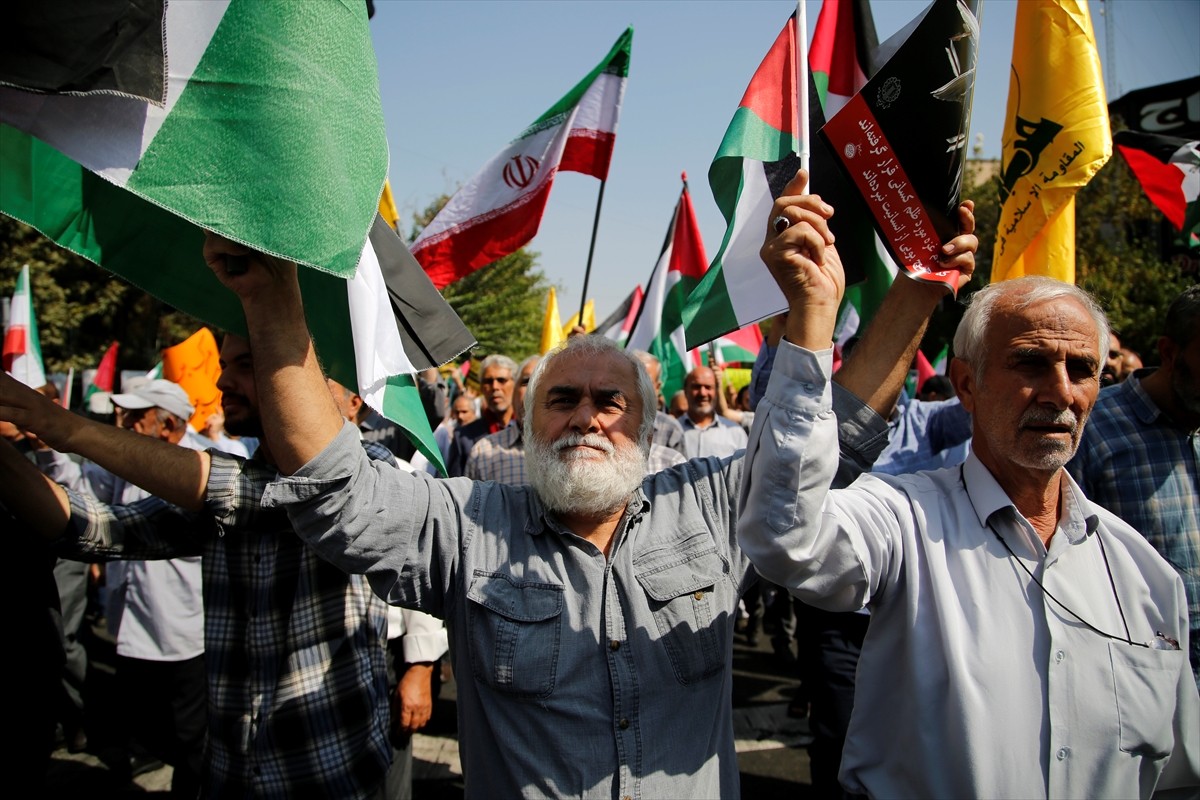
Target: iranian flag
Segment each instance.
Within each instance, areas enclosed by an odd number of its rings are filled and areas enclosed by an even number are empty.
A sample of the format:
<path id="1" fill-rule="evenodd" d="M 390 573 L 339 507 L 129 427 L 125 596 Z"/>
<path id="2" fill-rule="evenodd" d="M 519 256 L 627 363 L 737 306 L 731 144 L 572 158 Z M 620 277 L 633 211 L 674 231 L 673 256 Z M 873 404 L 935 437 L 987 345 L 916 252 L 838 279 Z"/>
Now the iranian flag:
<path id="1" fill-rule="evenodd" d="M 116 371 L 116 363 L 119 343 L 114 341 L 107 349 L 89 383 L 84 396 L 84 402 L 85 408 L 89 408 L 93 396 L 100 392 L 111 394 L 114 390 Z"/>
<path id="2" fill-rule="evenodd" d="M 710 270 L 688 302 L 685 318 L 688 344 L 694 347 L 786 310 L 787 304 L 759 256 L 770 207 L 800 167 L 797 97 L 797 34 L 794 14 L 781 30 L 751 80 L 709 170 L 709 182 L 715 200 L 727 222 L 727 231 Z M 809 129 L 818 130 L 832 110 L 821 111 L 831 104 L 834 110 L 866 82 L 876 38 L 867 0 L 824 0 L 808 57 Z M 808 143 L 812 151 L 810 189 L 838 209 L 831 223 L 847 273 L 847 285 L 869 278 L 876 283 L 881 252 L 864 205 L 834 165 L 822 141 L 816 139 Z M 882 289 L 871 288 L 869 297 L 886 292 L 892 274 L 883 269 Z M 863 314 L 871 314 L 879 301 L 875 300 Z"/>
<path id="3" fill-rule="evenodd" d="M 665 239 L 663 248 L 649 280 L 639 316 L 626 343 L 627 349 L 647 351 L 660 361 L 664 397 L 669 397 L 682 388 L 685 376 L 697 363 L 685 340 L 683 314 L 688 297 L 705 273 L 708 263 L 684 174 L 684 185 Z"/>
<path id="4" fill-rule="evenodd" d="M 575 171 L 604 180 L 608 173 L 628 72 L 633 28 L 623 33 L 606 56 L 586 77 L 527 128 L 452 197 L 446 205 L 413 242 L 411 250 L 439 289 L 520 248 L 536 235 L 555 176 L 560 171 Z"/>
<path id="5" fill-rule="evenodd" d="M 46 384 L 46 380 L 32 297 L 29 266 L 25 264 L 19 273 L 11 300 L 8 324 L 5 329 L 2 356 L 4 370 L 29 387 L 39 389 Z"/>
<path id="6" fill-rule="evenodd" d="M 29 52 L 0 60 L 0 210 L 172 305 L 220 329 L 245 331 L 239 303 L 208 270 L 201 253 L 206 230 L 314 268 L 300 270 L 310 328 L 326 370 L 408 431 L 431 461 L 440 463 L 410 372 L 450 360 L 474 342 L 377 211 L 388 163 L 374 56 L 362 2 L 295 3 L 284 0 L 173 0 L 167 3 L 95 3 L 86 24 L 58 25 L 51 4 L 24 4 L 16 21 L 16 41 L 29 43 Z M 108 32 L 118 31 L 129 40 L 115 50 Z"/>

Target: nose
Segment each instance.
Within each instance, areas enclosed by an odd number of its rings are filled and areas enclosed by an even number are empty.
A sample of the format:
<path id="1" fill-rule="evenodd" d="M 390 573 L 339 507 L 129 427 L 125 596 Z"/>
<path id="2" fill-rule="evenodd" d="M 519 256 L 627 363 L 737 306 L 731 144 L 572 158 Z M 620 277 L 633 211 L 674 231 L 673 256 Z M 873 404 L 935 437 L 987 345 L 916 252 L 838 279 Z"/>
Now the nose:
<path id="1" fill-rule="evenodd" d="M 1044 405 L 1061 411 L 1071 406 L 1072 392 L 1072 383 L 1065 363 L 1058 363 L 1052 369 L 1048 371 L 1039 389 L 1038 402 Z"/>
<path id="2" fill-rule="evenodd" d="M 597 409 L 589 400 L 583 400 L 573 409 L 569 423 L 571 431 L 581 434 L 599 432 Z"/>
<path id="3" fill-rule="evenodd" d="M 230 388 L 226 379 L 226 374 L 223 369 L 218 376 L 216 383 L 217 389 L 223 392 L 228 391 Z"/>

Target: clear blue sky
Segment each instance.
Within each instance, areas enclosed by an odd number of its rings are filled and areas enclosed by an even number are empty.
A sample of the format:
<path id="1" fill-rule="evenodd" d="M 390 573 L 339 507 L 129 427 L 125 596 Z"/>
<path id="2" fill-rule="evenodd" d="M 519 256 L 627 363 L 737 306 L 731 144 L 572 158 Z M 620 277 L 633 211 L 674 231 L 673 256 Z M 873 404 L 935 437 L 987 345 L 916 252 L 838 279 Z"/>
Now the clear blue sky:
<path id="1" fill-rule="evenodd" d="M 407 232 L 412 213 L 443 193 L 451 193 L 579 80 L 602 58 L 625 27 L 634 26 L 631 68 L 600 225 L 589 295 L 595 298 L 598 318 L 605 316 L 639 283 L 644 284 L 658 255 L 680 186 L 679 174 L 686 170 L 704 241 L 711 259 L 725 231 L 707 184 L 707 170 L 748 81 L 795 5 L 787 0 L 594 2 L 589 0 L 439 0 L 378 0 L 372 23 L 391 158 L 390 178 Z M 1200 74 L 1200 3 L 1195 0 L 1090 0 L 1090 8 L 1106 72 L 1113 56 L 1106 53 L 1105 4 L 1114 20 L 1117 85 L 1106 76 L 1110 98 L 1138 88 Z M 556 180 L 539 233 L 530 246 L 541 253 L 540 267 L 558 288 L 564 318 L 578 308 L 599 182 L 585 176 L 563 172 Z M 999 158 L 1016 4 L 1011 0 L 985 0 L 970 144 L 983 134 L 983 157 Z M 881 42 L 927 6 L 923 0 L 873 0 L 873 14 Z M 821 0 L 810 0 L 807 14 L 811 33 Z"/>

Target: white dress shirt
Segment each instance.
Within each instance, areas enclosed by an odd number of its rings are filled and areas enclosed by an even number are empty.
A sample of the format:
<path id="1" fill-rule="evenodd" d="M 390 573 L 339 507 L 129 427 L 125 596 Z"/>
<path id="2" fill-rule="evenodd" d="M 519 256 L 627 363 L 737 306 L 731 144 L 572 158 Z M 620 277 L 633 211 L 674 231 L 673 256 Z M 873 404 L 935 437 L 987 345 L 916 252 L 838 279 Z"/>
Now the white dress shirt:
<path id="1" fill-rule="evenodd" d="M 1186 659 L 1188 628 L 1182 581 L 1130 526 L 1088 500 L 1064 472 L 1060 523 L 1047 549 L 983 464 L 973 454 L 962 466 L 896 477 L 865 475 L 845 491 L 827 490 L 837 461 L 836 429 L 830 407 L 831 353 L 811 353 L 783 342 L 748 448 L 738 541 L 764 579 L 783 585 L 807 603 L 838 612 L 869 606 L 873 615 L 858 668 L 855 705 L 843 755 L 841 781 L 850 791 L 878 797 L 1144 797 L 1171 787 L 1193 798 L 1200 783 L 1200 699 Z M 1133 643 L 1177 641 L 1182 649 L 1153 649 L 1126 643 L 1126 624 Z M 1087 627 L 1048 597 L 1048 593 L 1093 626 L 1120 642 Z M 1017 562 L 1017 558 L 1045 586 L 1045 593 Z"/>

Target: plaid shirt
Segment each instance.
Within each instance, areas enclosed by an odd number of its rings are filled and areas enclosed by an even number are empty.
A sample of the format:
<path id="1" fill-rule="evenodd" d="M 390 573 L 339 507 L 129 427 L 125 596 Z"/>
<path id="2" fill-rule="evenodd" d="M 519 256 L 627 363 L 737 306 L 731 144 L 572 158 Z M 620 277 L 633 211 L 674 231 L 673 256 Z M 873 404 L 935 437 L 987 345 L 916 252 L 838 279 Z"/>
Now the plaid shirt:
<path id="1" fill-rule="evenodd" d="M 379 789 L 390 763 L 388 691 L 385 666 L 386 608 L 361 576 L 348 576 L 319 557 L 296 537 L 285 512 L 260 508 L 263 489 L 278 475 L 270 465 L 210 451 L 212 462 L 207 489 L 206 514 L 188 514 L 154 497 L 126 506 L 108 506 L 75 492 L 70 493 L 72 517 L 62 548 L 91 556 L 142 560 L 202 554 L 208 701 L 207 797 L 316 798 L 357 798 L 371 796 Z M 377 444 L 363 444 L 371 458 L 395 463 L 390 453 Z"/>
<path id="2" fill-rule="evenodd" d="M 522 485 L 528 483 L 525 465 L 525 457 L 521 429 L 514 422 L 499 431 L 477 440 L 471 449 L 464 474 L 473 480 L 491 481 L 511 485 Z"/>
<path id="3" fill-rule="evenodd" d="M 1079 448 L 1068 469 L 1089 499 L 1109 509 L 1138 530 L 1183 578 L 1188 603 L 1191 630 L 1189 655 L 1193 670 L 1200 681 L 1200 478 L 1200 433 L 1183 429 L 1166 417 L 1148 396 L 1140 382 L 1153 370 L 1140 370 L 1120 384 L 1104 389 L 1086 424 Z"/>

